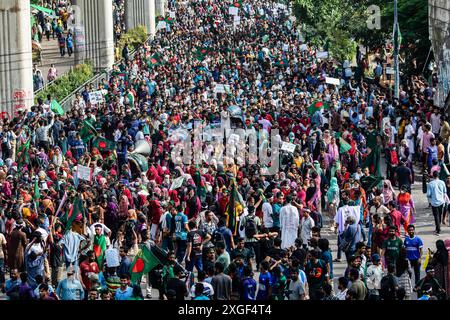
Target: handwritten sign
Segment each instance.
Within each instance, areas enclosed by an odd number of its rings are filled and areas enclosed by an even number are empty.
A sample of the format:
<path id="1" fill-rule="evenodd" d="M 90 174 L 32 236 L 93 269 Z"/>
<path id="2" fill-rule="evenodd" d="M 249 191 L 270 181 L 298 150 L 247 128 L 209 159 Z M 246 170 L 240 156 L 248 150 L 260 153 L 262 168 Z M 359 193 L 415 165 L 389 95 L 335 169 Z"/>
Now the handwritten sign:
<path id="1" fill-rule="evenodd" d="M 103 102 L 103 95 L 101 89 L 100 91 L 90 92 L 89 95 L 89 100 L 92 105 L 95 105 Z"/>
<path id="2" fill-rule="evenodd" d="M 216 93 L 225 93 L 230 92 L 230 85 L 220 84 L 216 84 L 214 91 Z"/>
<path id="3" fill-rule="evenodd" d="M 289 152 L 292 153 L 295 151 L 296 145 L 288 142 L 283 142 L 281 149 L 283 151 Z"/>
<path id="4" fill-rule="evenodd" d="M 86 166 L 78 165 L 77 168 L 77 175 L 78 179 L 91 182 L 92 178 L 92 172 L 91 168 Z"/>
<path id="5" fill-rule="evenodd" d="M 15 113 L 25 110 L 27 107 L 27 102 L 28 98 L 30 95 L 26 90 L 22 89 L 15 89 L 12 94 L 13 98 L 13 106 Z"/>
<path id="6" fill-rule="evenodd" d="M 161 30 L 166 29 L 167 25 L 168 24 L 164 21 L 159 21 L 157 26 L 156 28 L 157 30 Z"/>

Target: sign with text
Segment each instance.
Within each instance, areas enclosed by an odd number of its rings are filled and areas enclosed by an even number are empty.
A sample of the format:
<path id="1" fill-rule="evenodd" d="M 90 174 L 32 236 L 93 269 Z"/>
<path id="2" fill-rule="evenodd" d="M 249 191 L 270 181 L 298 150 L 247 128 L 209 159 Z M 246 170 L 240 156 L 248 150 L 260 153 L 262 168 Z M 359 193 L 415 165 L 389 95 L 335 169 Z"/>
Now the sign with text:
<path id="1" fill-rule="evenodd" d="M 328 84 L 332 84 L 338 86 L 340 85 L 340 79 L 336 78 L 328 77 L 324 78 L 326 79 L 326 83 Z"/>
<path id="2" fill-rule="evenodd" d="M 296 145 L 288 142 L 283 142 L 281 149 L 283 151 L 289 152 L 292 153 L 295 151 Z"/>
<path id="3" fill-rule="evenodd" d="M 92 178 L 92 172 L 91 168 L 86 166 L 78 165 L 77 168 L 77 177 L 81 180 L 87 181 L 91 182 Z"/>
<path id="4" fill-rule="evenodd" d="M 93 92 L 91 92 L 89 94 L 89 99 L 90 103 L 94 105 L 98 104 L 103 103 L 103 95 L 101 90 Z"/>

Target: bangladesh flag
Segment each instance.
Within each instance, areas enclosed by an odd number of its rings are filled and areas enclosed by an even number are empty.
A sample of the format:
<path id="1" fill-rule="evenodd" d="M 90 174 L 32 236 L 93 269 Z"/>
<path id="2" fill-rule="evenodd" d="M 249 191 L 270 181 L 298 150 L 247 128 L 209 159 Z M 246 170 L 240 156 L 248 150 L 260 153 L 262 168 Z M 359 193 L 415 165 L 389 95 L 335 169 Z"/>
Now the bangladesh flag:
<path id="1" fill-rule="evenodd" d="M 312 115 L 317 111 L 319 111 L 323 109 L 323 108 L 328 109 L 329 109 L 329 105 L 321 101 L 314 101 L 310 106 L 308 109 L 309 114 Z"/>
<path id="2" fill-rule="evenodd" d="M 231 192 L 230 199 L 226 208 L 225 212 L 227 225 L 229 229 L 233 232 L 233 235 L 237 235 L 238 222 L 238 218 L 239 214 L 243 210 L 244 206 L 244 202 L 242 197 L 238 191 L 236 185 L 236 183 L 233 179 L 231 183 L 232 184 L 232 188 Z"/>
<path id="3" fill-rule="evenodd" d="M 140 248 L 131 266 L 131 282 L 136 283 L 140 280 L 143 274 L 146 274 L 154 269 L 158 265 L 162 264 L 160 261 L 144 243 Z"/>
<path id="4" fill-rule="evenodd" d="M 62 116 L 63 114 L 64 116 L 64 111 L 61 105 L 54 99 L 53 99 L 50 106 L 51 110 L 52 111 L 57 114 Z"/>
<path id="5" fill-rule="evenodd" d="M 95 256 L 97 260 L 97 263 L 101 271 L 103 269 L 104 255 L 107 246 L 106 243 L 106 239 L 104 235 L 102 234 L 100 235 L 96 234 L 94 238 L 93 249 Z"/>
<path id="6" fill-rule="evenodd" d="M 278 59 L 275 63 L 276 66 L 279 67 L 285 67 L 289 65 L 287 64 L 289 64 L 287 59 L 285 58 L 283 59 Z"/>
<path id="7" fill-rule="evenodd" d="M 241 8 L 242 6 L 242 0 L 235 0 L 234 3 L 234 7 Z"/>
<path id="8" fill-rule="evenodd" d="M 94 139 L 93 143 L 93 147 L 95 147 L 99 149 L 99 151 L 111 151 L 115 150 L 117 146 L 116 143 L 105 138 L 99 137 L 98 137 Z"/>
<path id="9" fill-rule="evenodd" d="M 154 55 L 150 57 L 147 63 L 148 67 L 150 68 L 154 66 L 162 65 L 163 64 L 161 55 L 159 53 L 155 53 Z"/>
<path id="10" fill-rule="evenodd" d="M 17 151 L 16 156 L 18 168 L 19 170 L 30 162 L 29 151 L 31 140 L 31 138 L 29 138 L 25 143 L 20 146 Z"/>
<path id="11" fill-rule="evenodd" d="M 66 224 L 66 230 L 69 230 L 72 224 L 76 217 L 81 213 L 84 218 L 85 216 L 85 210 L 84 208 L 82 199 L 79 197 L 77 197 L 74 202 L 71 206 L 68 213 L 67 213 L 65 218 Z"/>
<path id="12" fill-rule="evenodd" d="M 85 143 L 91 139 L 96 135 L 97 135 L 97 131 L 93 125 L 93 121 L 92 119 L 90 120 L 84 120 L 80 132 L 80 136 Z"/>
<path id="13" fill-rule="evenodd" d="M 198 47 L 194 54 L 195 58 L 199 61 L 203 61 L 208 54 L 211 53 L 212 49 L 208 47 Z"/>

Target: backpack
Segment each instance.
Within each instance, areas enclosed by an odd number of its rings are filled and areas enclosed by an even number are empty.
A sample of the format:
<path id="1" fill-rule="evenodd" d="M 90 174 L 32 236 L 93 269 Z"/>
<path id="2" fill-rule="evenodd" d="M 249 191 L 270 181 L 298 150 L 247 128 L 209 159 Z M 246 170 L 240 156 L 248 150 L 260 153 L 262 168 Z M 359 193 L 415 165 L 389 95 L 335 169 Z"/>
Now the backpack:
<path id="1" fill-rule="evenodd" d="M 215 246 L 218 243 L 225 243 L 224 235 L 217 229 L 213 232 L 212 237 L 212 241 Z"/>
<path id="2" fill-rule="evenodd" d="M 395 298 L 395 290 L 393 282 L 392 275 L 386 275 L 381 279 L 380 286 L 380 297 L 384 300 L 394 300 Z"/>
<path id="3" fill-rule="evenodd" d="M 257 234 L 257 226 L 255 220 L 255 216 L 251 216 L 246 219 L 245 226 L 244 225 L 245 231 L 245 236 L 249 239 L 253 238 L 253 236 Z"/>

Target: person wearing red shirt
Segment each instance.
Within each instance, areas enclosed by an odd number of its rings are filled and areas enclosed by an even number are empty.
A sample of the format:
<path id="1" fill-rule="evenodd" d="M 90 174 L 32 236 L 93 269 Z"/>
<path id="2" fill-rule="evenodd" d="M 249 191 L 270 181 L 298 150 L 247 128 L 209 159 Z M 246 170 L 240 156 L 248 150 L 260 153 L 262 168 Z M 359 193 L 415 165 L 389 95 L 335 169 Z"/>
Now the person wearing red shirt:
<path id="1" fill-rule="evenodd" d="M 86 292 L 86 293 L 90 290 L 92 286 L 91 277 L 96 274 L 99 274 L 100 271 L 93 251 L 89 251 L 86 258 L 80 265 L 81 277 L 82 283 Z"/>
<path id="2" fill-rule="evenodd" d="M 388 206 L 389 211 L 390 209 L 390 216 L 392 221 L 392 225 L 396 227 L 396 236 L 399 237 L 400 237 L 400 231 L 401 225 L 403 225 L 405 221 L 404 222 L 404 218 L 401 212 L 396 209 L 396 206 L 394 201 L 389 201 Z"/>

